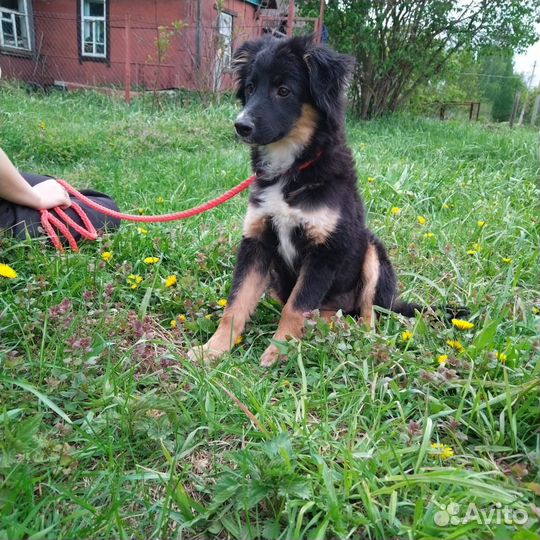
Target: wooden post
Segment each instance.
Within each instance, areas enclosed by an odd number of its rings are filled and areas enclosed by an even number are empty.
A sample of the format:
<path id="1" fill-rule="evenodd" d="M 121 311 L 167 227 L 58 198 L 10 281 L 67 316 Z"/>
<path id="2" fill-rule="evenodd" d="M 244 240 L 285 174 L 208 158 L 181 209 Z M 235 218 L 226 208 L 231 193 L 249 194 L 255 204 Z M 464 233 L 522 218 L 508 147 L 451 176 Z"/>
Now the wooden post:
<path id="1" fill-rule="evenodd" d="M 510 128 L 514 127 L 513 126 L 515 117 L 519 106 L 520 98 L 520 93 L 518 92 L 515 96 L 510 118 L 509 123 Z"/>
<path id="2" fill-rule="evenodd" d="M 476 115 L 476 116 L 475 120 L 478 121 L 479 119 L 479 114 L 480 110 L 481 102 L 477 102 Z"/>
<path id="3" fill-rule="evenodd" d="M 317 43 L 321 43 L 322 39 L 323 29 L 324 20 L 325 4 L 325 0 L 320 0 L 320 9 L 318 21 L 317 20 L 316 41 Z"/>
<path id="4" fill-rule="evenodd" d="M 130 34 L 130 19 L 129 15 L 126 15 L 125 20 L 125 78 L 124 83 L 125 101 L 129 104 L 131 100 L 131 57 Z"/>
<path id="5" fill-rule="evenodd" d="M 289 0 L 288 12 L 287 23 L 287 36 L 290 37 L 293 35 L 294 22 L 295 14 L 295 0 Z"/>
<path id="6" fill-rule="evenodd" d="M 535 127 L 536 121 L 540 107 L 540 95 L 539 93 L 536 97 L 531 115 L 531 125 Z"/>

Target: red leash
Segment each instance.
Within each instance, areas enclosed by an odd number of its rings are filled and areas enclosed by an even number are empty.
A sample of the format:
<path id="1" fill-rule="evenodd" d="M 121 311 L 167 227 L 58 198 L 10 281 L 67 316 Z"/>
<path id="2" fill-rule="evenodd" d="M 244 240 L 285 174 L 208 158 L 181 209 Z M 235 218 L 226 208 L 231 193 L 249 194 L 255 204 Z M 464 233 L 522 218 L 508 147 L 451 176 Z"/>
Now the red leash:
<path id="1" fill-rule="evenodd" d="M 81 193 L 64 180 L 56 179 L 67 191 L 91 208 L 104 215 L 122 220 L 151 223 L 165 222 L 181 220 L 206 212 L 226 202 L 251 186 L 257 175 L 253 175 L 219 197 L 188 210 L 167 214 L 150 216 L 127 214 L 110 209 L 96 203 Z M 77 231 L 83 238 L 95 241 L 98 235 L 93 225 L 83 210 L 76 202 L 72 202 L 71 207 L 84 223 L 82 227 L 74 221 L 59 207 L 53 208 L 58 217 L 48 210 L 41 210 L 41 224 L 58 251 L 65 251 L 54 227 L 56 227 L 67 240 L 73 250 L 78 251 L 78 246 L 75 239 L 69 230 L 68 225 Z M 314 159 L 299 166 L 299 170 L 303 170 L 309 167 L 320 157 L 320 152 Z"/>

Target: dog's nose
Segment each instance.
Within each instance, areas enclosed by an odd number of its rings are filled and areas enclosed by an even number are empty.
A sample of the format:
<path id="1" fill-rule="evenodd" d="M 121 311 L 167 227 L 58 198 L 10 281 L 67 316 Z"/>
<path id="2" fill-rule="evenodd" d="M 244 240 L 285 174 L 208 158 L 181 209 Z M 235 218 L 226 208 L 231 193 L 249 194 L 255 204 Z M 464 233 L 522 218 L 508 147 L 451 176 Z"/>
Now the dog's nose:
<path id="1" fill-rule="evenodd" d="M 253 131 L 254 125 L 251 121 L 244 119 L 240 120 L 237 120 L 234 125 L 237 133 L 242 137 L 246 137 L 250 135 Z"/>

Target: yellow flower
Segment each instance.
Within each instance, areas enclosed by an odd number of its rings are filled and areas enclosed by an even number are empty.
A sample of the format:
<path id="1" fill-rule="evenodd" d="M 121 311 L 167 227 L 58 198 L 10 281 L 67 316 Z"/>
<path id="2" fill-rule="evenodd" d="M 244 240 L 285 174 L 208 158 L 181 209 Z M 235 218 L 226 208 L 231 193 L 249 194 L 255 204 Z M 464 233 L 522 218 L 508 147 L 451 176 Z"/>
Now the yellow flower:
<path id="1" fill-rule="evenodd" d="M 481 228 L 485 227 L 487 223 L 485 222 L 487 221 L 480 220 L 477 222 L 477 226 L 480 228 Z"/>
<path id="2" fill-rule="evenodd" d="M 148 234 L 148 229 L 139 226 L 137 229 L 140 234 L 144 235 Z"/>
<path id="3" fill-rule="evenodd" d="M 537 315 L 540 314 L 540 309 L 538 308 L 539 307 L 533 306 L 532 310 L 533 314 Z"/>
<path id="4" fill-rule="evenodd" d="M 403 333 L 402 331 L 401 337 L 404 342 L 406 342 L 410 341 L 413 336 L 413 333 L 409 331 L 404 331 Z"/>
<path id="5" fill-rule="evenodd" d="M 450 207 L 450 205 L 446 203 L 445 202 L 442 206 L 443 209 L 449 209 Z"/>
<path id="6" fill-rule="evenodd" d="M 151 265 L 158 263 L 161 260 L 157 257 L 147 257 L 144 259 L 144 263 Z"/>
<path id="7" fill-rule="evenodd" d="M 500 362 L 505 363 L 507 360 L 507 355 L 504 353 L 500 353 L 502 352 L 497 351 L 496 357 Z"/>
<path id="8" fill-rule="evenodd" d="M 212 318 L 212 314 L 208 314 L 204 316 L 204 318 L 210 320 Z"/>
<path id="9" fill-rule="evenodd" d="M 176 275 L 170 275 L 166 278 L 165 282 L 165 286 L 167 287 L 171 287 L 177 284 L 177 279 Z"/>
<path id="10" fill-rule="evenodd" d="M 127 281 L 128 285 L 130 285 L 132 289 L 136 289 L 139 287 L 143 280 L 142 276 L 133 274 L 131 274 L 127 277 Z"/>
<path id="11" fill-rule="evenodd" d="M 442 354 L 444 355 L 438 355 L 437 358 L 437 362 L 442 365 L 445 364 L 448 359 L 448 355 Z"/>
<path id="12" fill-rule="evenodd" d="M 446 343 L 452 348 L 456 350 L 461 353 L 462 352 L 466 349 L 465 348 L 459 341 L 455 340 L 447 340 Z"/>
<path id="13" fill-rule="evenodd" d="M 474 250 L 469 250 L 468 249 L 467 254 L 472 256 L 476 254 L 478 252 Z"/>
<path id="14" fill-rule="evenodd" d="M 510 264 L 512 263 L 513 259 L 508 257 L 503 257 L 502 260 L 503 263 Z"/>
<path id="15" fill-rule="evenodd" d="M 0 263 L 0 277 L 4 277 L 9 279 L 13 279 L 17 278 L 18 275 L 16 271 L 8 265 L 3 263 Z"/>
<path id="16" fill-rule="evenodd" d="M 139 214 L 141 215 L 145 214 L 146 210 L 143 208 L 139 208 L 138 211 Z"/>
<path id="17" fill-rule="evenodd" d="M 186 316 L 184 314 L 180 314 L 178 317 L 178 320 L 181 322 L 185 322 L 186 320 Z"/>
<path id="18" fill-rule="evenodd" d="M 400 214 L 401 210 L 401 208 L 399 207 L 392 207 L 391 209 L 391 213 L 392 215 L 396 215 Z"/>
<path id="19" fill-rule="evenodd" d="M 235 341 L 235 345 L 240 345 L 243 341 L 243 336 L 241 335 L 237 337 Z"/>
<path id="20" fill-rule="evenodd" d="M 173 329 L 177 327 L 177 321 L 174 319 L 173 318 L 170 322 L 170 328 Z"/>
<path id="21" fill-rule="evenodd" d="M 424 234 L 424 238 L 431 239 L 435 238 L 435 234 L 432 232 L 428 232 Z"/>
<path id="22" fill-rule="evenodd" d="M 454 456 L 454 450 L 450 446 L 439 443 L 433 443 L 432 442 L 431 447 L 434 451 L 435 454 L 439 456 L 442 460 L 445 460 L 450 458 Z"/>
<path id="23" fill-rule="evenodd" d="M 39 127 L 41 130 L 45 130 L 46 129 L 46 125 L 44 121 L 40 121 L 39 123 Z"/>
<path id="24" fill-rule="evenodd" d="M 163 204 L 164 202 L 164 198 L 162 196 L 158 196 L 160 197 L 157 197 L 156 202 L 159 204 Z"/>
<path id="25" fill-rule="evenodd" d="M 425 225 L 427 223 L 427 219 L 423 216 L 421 216 L 421 215 L 417 217 L 418 223 L 421 225 Z"/>
<path id="26" fill-rule="evenodd" d="M 367 180 L 369 183 L 373 183 L 375 180 L 376 179 L 372 177 L 368 177 Z"/>
<path id="27" fill-rule="evenodd" d="M 221 307 L 226 307 L 228 302 L 227 303 L 227 299 L 222 298 L 217 301 L 217 304 Z"/>
<path id="28" fill-rule="evenodd" d="M 478 243 L 473 243 L 472 248 L 478 252 L 482 250 L 482 248 L 480 244 Z"/>
<path id="29" fill-rule="evenodd" d="M 474 323 L 469 322 L 469 321 L 458 319 L 452 319 L 451 321 L 454 327 L 455 327 L 460 330 L 470 330 L 470 329 L 474 328 Z"/>
<path id="30" fill-rule="evenodd" d="M 108 262 L 112 259 L 113 255 L 112 252 L 106 251 L 101 254 L 101 257 L 103 261 Z"/>

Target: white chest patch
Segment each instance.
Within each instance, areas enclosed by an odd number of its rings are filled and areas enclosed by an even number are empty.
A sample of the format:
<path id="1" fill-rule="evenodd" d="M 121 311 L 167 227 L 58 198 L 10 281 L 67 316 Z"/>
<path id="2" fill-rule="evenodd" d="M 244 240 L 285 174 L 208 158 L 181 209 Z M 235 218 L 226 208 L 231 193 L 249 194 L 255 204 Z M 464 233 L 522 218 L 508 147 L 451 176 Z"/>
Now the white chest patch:
<path id="1" fill-rule="evenodd" d="M 244 232 L 249 231 L 253 224 L 266 217 L 270 218 L 279 240 L 278 252 L 292 269 L 298 254 L 291 237 L 295 228 L 303 227 L 309 236 L 316 242 L 323 241 L 334 229 L 338 219 L 338 214 L 326 207 L 311 211 L 307 211 L 300 208 L 291 206 L 284 200 L 282 192 L 282 183 L 279 182 L 260 191 L 257 195 L 261 202 L 258 206 L 249 205 L 244 224 Z"/>

